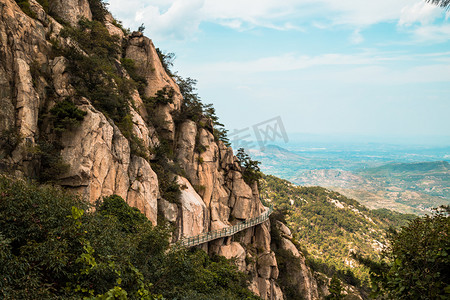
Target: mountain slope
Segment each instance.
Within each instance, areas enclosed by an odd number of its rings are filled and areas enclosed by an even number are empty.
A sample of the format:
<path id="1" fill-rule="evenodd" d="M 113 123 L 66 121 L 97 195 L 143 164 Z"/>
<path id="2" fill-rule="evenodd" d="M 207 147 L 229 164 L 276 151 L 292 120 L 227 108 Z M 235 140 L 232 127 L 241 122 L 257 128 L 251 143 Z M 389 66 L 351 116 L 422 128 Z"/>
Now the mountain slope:
<path id="1" fill-rule="evenodd" d="M 337 269 L 340 273 L 342 278 L 346 279 L 354 285 L 359 286 L 367 285 L 368 275 L 368 270 L 356 262 L 352 257 L 351 253 L 358 253 L 370 258 L 378 258 L 385 241 L 385 232 L 389 226 L 399 227 L 415 217 L 414 215 L 406 215 L 386 210 L 377 210 L 371 211 L 357 202 L 340 194 L 321 187 L 304 187 L 296 186 L 285 180 L 272 176 L 264 176 L 261 185 L 261 196 L 275 206 L 276 210 L 282 214 L 291 230 L 294 238 L 307 254 L 307 261 L 317 271 L 327 273 L 330 277 Z"/>

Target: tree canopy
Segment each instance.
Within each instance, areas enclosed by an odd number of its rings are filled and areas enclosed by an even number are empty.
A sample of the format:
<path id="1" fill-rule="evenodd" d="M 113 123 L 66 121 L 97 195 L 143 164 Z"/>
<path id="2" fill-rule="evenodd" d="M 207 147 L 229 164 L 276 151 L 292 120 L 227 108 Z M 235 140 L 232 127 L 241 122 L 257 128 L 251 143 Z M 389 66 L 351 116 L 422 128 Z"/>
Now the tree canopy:
<path id="1" fill-rule="evenodd" d="M 215 256 L 211 258 L 202 250 L 191 250 L 169 246 L 170 230 L 165 226 L 152 226 L 151 222 L 135 208 L 130 207 L 121 197 L 115 195 L 105 198 L 98 202 L 95 211 L 90 204 L 58 188 L 46 185 L 36 185 L 0 176 L 0 298 L 5 299 L 205 299 L 259 299 L 247 289 L 247 278 L 245 274 L 237 271 L 237 267 L 223 257 Z"/>

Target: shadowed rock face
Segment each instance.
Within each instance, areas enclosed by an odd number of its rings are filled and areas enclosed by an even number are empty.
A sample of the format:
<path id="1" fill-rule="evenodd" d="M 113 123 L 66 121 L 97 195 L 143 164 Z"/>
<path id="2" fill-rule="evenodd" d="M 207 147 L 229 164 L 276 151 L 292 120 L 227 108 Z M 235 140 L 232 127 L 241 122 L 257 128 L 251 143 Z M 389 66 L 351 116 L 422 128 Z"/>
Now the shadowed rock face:
<path id="1" fill-rule="evenodd" d="M 80 110 L 87 113 L 79 126 L 52 137 L 61 147 L 61 158 L 71 167 L 55 181 L 92 202 L 102 197 L 117 194 L 142 212 L 156 225 L 158 213 L 176 227 L 174 240 L 229 226 L 246 219 L 255 217 L 264 212 L 256 185 L 250 186 L 243 180 L 240 166 L 233 154 L 233 150 L 214 138 L 211 128 L 188 119 L 176 125 L 174 115 L 180 110 L 183 99 L 179 88 L 173 79 L 164 69 L 152 41 L 140 33 L 134 33 L 128 36 L 115 26 L 111 16 L 107 14 L 105 24 L 109 33 L 117 35 L 125 43 L 123 56 L 135 60 L 136 72 L 147 81 L 144 91 L 145 97 L 153 97 L 160 89 L 167 88 L 174 90 L 173 103 L 158 105 L 153 111 L 147 111 L 137 90 L 132 91 L 129 106 L 131 121 L 131 132 L 142 144 L 141 157 L 132 153 L 130 142 L 112 120 L 93 106 L 90 99 L 75 97 L 75 89 L 70 83 L 69 60 L 64 57 L 52 55 L 50 39 L 57 41 L 63 48 L 69 45 L 77 47 L 72 39 L 60 37 L 59 32 L 64 27 L 48 15 L 36 1 L 30 0 L 37 19 L 31 18 L 23 13 L 13 0 L 3 0 L 0 4 L 0 119 L 0 132 L 16 128 L 22 138 L 8 155 L 2 148 L 0 152 L 0 165 L 20 176 L 32 176 L 37 162 L 29 152 L 48 130 L 49 121 L 43 113 L 65 99 L 73 99 Z M 268 222 L 246 230 L 238 236 L 216 240 L 202 246 L 206 251 L 235 259 L 239 269 L 252 275 L 250 290 L 264 299 L 283 299 L 283 294 L 275 281 L 278 275 L 276 258 L 270 248 L 270 226 Z M 181 197 L 177 203 L 171 203 L 161 197 L 159 178 L 152 168 L 154 151 L 163 139 L 173 146 L 173 156 L 182 169 L 183 176 L 176 177 L 181 187 Z M 92 15 L 87 0 L 51 0 L 49 12 L 75 27 L 80 18 L 92 19 Z M 159 131 L 155 130 L 150 120 L 157 118 L 163 121 Z M 46 90 L 54 91 L 52 97 L 48 97 Z M 195 146 L 200 146 L 204 151 L 198 152 Z M 211 120 L 203 120 L 205 124 L 210 124 Z"/>

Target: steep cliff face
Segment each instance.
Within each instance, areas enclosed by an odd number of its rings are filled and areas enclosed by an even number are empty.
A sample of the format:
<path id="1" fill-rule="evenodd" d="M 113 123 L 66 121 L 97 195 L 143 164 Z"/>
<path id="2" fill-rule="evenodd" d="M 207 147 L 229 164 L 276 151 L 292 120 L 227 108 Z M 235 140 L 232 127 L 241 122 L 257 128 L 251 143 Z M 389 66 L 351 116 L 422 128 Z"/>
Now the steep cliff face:
<path id="1" fill-rule="evenodd" d="M 94 202 L 104 196 L 116 194 L 141 211 L 156 225 L 161 218 L 175 225 L 174 241 L 208 231 L 220 229 L 264 213 L 256 184 L 250 186 L 243 180 L 241 168 L 232 150 L 214 136 L 212 122 L 204 116 L 199 120 L 177 118 L 182 110 L 183 96 L 177 83 L 166 71 L 151 40 L 137 32 L 127 35 L 118 27 L 110 15 L 104 17 L 102 25 L 124 45 L 114 63 L 117 75 L 112 82 L 120 93 L 120 78 L 128 79 L 136 74 L 145 84 L 139 88 L 131 85 L 126 104 L 127 114 L 118 119 L 105 112 L 96 100 L 82 95 L 74 84 L 73 61 L 64 55 L 64 50 L 75 49 L 85 57 L 90 57 L 70 35 L 61 33 L 64 27 L 51 16 L 76 28 L 79 20 L 90 20 L 94 18 L 87 0 L 64 1 L 49 0 L 49 15 L 35 0 L 30 0 L 30 7 L 34 14 L 34 19 L 25 14 L 13 0 L 3 0 L 0 4 L 0 126 L 1 137 L 0 164 L 2 170 L 26 177 L 37 178 L 44 172 L 55 175 L 49 179 Z M 276 258 L 270 247 L 270 226 L 267 222 L 234 236 L 213 241 L 201 247 L 206 251 L 235 259 L 239 269 L 252 275 L 250 290 L 264 299 L 283 299 L 283 295 L 275 280 L 279 275 Z M 84 117 L 69 120 L 75 124 L 60 131 L 54 129 L 55 120 L 67 123 L 67 119 L 59 120 L 53 109 L 67 102 L 76 106 L 70 110 Z M 161 184 L 174 179 L 180 190 L 178 200 L 168 199 L 161 191 Z M 164 149 L 167 166 L 179 166 L 178 170 L 164 170 L 166 178 L 153 170 L 161 167 L 158 163 L 158 152 Z M 125 60 L 133 61 L 135 74 L 128 74 L 120 62 Z M 155 101 L 162 91 L 170 92 L 170 101 Z M 52 173 L 59 168 L 65 171 Z"/>

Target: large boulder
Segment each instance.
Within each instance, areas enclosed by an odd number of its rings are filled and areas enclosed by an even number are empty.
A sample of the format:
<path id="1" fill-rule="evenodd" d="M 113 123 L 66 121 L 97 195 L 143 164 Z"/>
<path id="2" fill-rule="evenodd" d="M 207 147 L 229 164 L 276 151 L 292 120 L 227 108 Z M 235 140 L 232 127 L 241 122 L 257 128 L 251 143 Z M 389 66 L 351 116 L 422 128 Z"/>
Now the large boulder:
<path id="1" fill-rule="evenodd" d="M 158 179 L 156 173 L 151 168 L 149 163 L 144 159 L 142 157 L 132 156 L 129 169 L 129 189 L 126 200 L 128 204 L 139 209 L 155 226 L 157 223 L 158 201 L 159 195 Z"/>
<path id="2" fill-rule="evenodd" d="M 49 9 L 51 13 L 72 26 L 76 26 L 79 20 L 83 18 L 90 20 L 92 20 L 92 15 L 89 4 L 89 0 L 49 0 Z"/>
<path id="3" fill-rule="evenodd" d="M 86 103 L 79 108 L 87 113 L 82 123 L 76 130 L 66 131 L 63 135 L 61 141 L 63 148 L 61 154 L 65 162 L 71 166 L 69 171 L 59 178 L 61 184 L 77 191 L 92 202 L 103 196 L 116 194 L 126 199 L 128 194 L 129 182 L 128 170 L 130 163 L 130 149 L 128 140 L 121 134 L 120 130 L 101 113 L 89 104 L 86 99 Z"/>
<path id="4" fill-rule="evenodd" d="M 266 252 L 259 255 L 257 261 L 257 268 L 259 276 L 266 279 L 277 279 L 279 274 L 276 258 L 274 253 L 272 252 Z"/>
<path id="5" fill-rule="evenodd" d="M 178 184 L 181 186 L 181 194 L 180 198 L 181 206 L 181 216 L 182 220 L 181 224 L 182 228 L 180 233 L 182 237 L 188 237 L 195 236 L 203 232 L 208 231 L 209 217 L 209 213 L 201 197 L 197 193 L 187 179 L 179 176 L 177 179 Z"/>
<path id="6" fill-rule="evenodd" d="M 235 263 L 240 271 L 245 271 L 246 269 L 246 262 L 245 264 L 246 253 L 245 249 L 238 243 L 236 242 L 232 242 L 228 245 L 224 245 L 220 247 L 218 254 L 227 258 L 227 259 L 231 259 L 233 258 L 235 259 Z"/>

